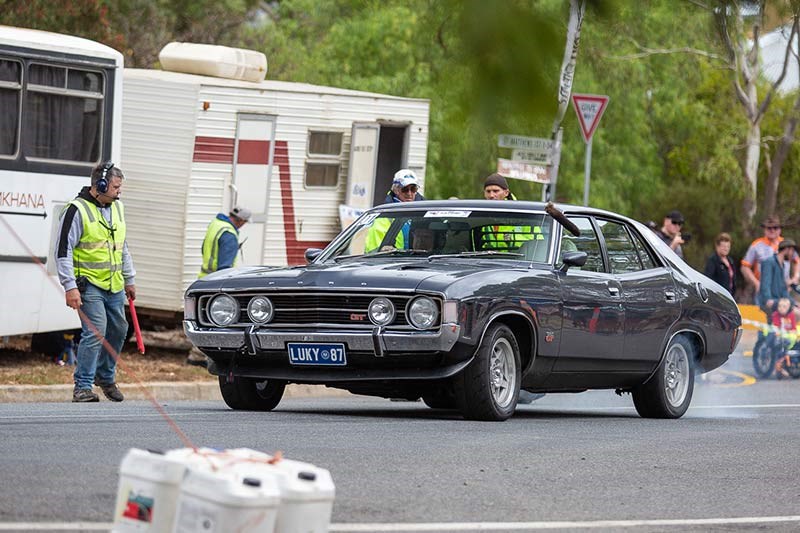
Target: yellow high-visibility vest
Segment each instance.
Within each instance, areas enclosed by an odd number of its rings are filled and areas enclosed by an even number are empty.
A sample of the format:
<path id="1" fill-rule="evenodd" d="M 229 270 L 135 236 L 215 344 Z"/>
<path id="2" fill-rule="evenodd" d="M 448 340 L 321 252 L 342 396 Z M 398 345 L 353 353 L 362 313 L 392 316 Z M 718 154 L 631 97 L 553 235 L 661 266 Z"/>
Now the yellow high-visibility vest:
<path id="1" fill-rule="evenodd" d="M 118 200 L 111 204 L 111 225 L 106 221 L 96 205 L 82 198 L 76 198 L 67 205 L 73 205 L 80 211 L 83 228 L 81 239 L 73 249 L 73 265 L 75 276 L 86 276 L 89 282 L 98 287 L 114 293 L 124 290 L 124 279 L 122 269 L 122 256 L 126 233 L 126 227 L 124 219 L 124 208 L 122 202 Z"/>
<path id="2" fill-rule="evenodd" d="M 219 253 L 219 239 L 225 233 L 231 233 L 238 239 L 238 233 L 234 225 L 230 222 L 214 218 L 208 227 L 202 246 L 202 259 L 201 270 L 197 278 L 202 278 L 211 273 L 216 271 L 218 267 Z M 232 267 L 236 265 L 237 258 L 235 255 Z"/>

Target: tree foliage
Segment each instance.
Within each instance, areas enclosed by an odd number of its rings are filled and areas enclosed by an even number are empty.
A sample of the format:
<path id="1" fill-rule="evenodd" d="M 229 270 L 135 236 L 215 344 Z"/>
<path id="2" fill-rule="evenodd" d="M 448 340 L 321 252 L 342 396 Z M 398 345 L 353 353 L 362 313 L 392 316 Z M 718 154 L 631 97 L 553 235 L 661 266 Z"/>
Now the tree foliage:
<path id="1" fill-rule="evenodd" d="M 111 44 L 124 52 L 128 66 L 154 66 L 161 46 L 172 40 L 214 43 L 256 49 L 267 53 L 270 78 L 328 85 L 429 99 L 431 106 L 426 192 L 427 197 L 481 197 L 482 179 L 496 167 L 498 133 L 549 137 L 556 110 L 559 71 L 566 38 L 568 2 L 561 0 L 334 0 L 65 0 L 60 10 L 41 0 L 0 0 L 1 23 L 77 34 Z M 669 209 L 683 210 L 694 241 L 684 248 L 690 263 L 701 268 L 716 233 L 726 230 L 734 235 L 734 254 L 740 257 L 756 227 L 742 227 L 747 120 L 740 110 L 731 73 L 718 59 L 725 56 L 724 44 L 716 36 L 714 18 L 705 5 L 725 6 L 731 3 L 664 0 L 621 1 L 594 0 L 586 12 L 572 91 L 610 95 L 610 102 L 593 140 L 590 204 L 659 223 Z M 585 148 L 574 112 L 568 111 L 563 123 L 564 137 L 557 200 L 582 203 Z M 789 237 L 800 223 L 797 211 L 800 156 L 793 144 L 782 168 L 776 212 L 789 221 Z M 761 124 L 763 162 L 768 161 L 778 148 L 786 119 L 793 111 L 793 96 L 777 94 Z M 512 179 L 512 190 L 522 199 L 539 199 L 542 186 Z M 762 195 L 769 165 L 764 163 L 758 170 L 758 193 Z"/>

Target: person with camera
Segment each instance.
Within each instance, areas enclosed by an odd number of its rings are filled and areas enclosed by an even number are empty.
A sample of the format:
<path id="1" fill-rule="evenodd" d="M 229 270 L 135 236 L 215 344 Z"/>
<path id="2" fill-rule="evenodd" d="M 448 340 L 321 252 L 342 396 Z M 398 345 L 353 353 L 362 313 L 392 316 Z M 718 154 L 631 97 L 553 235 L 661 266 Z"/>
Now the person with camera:
<path id="1" fill-rule="evenodd" d="M 682 214 L 678 210 L 674 210 L 666 214 L 661 228 L 656 233 L 679 257 L 684 258 L 681 245 L 687 243 L 690 239 L 692 235 L 680 233 L 685 221 Z"/>
<path id="2" fill-rule="evenodd" d="M 126 339 L 128 326 L 124 310 L 126 297 L 135 299 L 135 271 L 126 240 L 126 227 L 123 204 L 119 199 L 124 178 L 122 171 L 111 162 L 105 162 L 95 167 L 91 174 L 91 185 L 83 188 L 74 200 L 69 203 L 61 214 L 55 248 L 56 263 L 59 279 L 65 291 L 66 306 L 81 312 L 82 332 L 76 356 L 77 362 L 74 374 L 73 402 L 98 402 L 100 397 L 91 390 L 96 383 L 108 399 L 120 403 L 124 398 L 116 383 L 116 362 Z"/>

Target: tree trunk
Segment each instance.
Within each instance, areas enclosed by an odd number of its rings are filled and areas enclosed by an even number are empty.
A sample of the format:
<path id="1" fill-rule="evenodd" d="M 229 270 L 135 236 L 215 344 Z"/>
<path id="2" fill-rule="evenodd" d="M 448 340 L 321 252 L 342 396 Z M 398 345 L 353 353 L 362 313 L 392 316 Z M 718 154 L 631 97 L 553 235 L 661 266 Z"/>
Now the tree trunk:
<path id="1" fill-rule="evenodd" d="M 748 131 L 747 138 L 746 157 L 744 170 L 745 186 L 745 197 L 743 203 L 743 213 L 747 223 L 751 223 L 756 214 L 757 176 L 760 154 L 760 143 L 761 139 L 760 130 L 760 122 L 751 122 Z"/>
<path id="2" fill-rule="evenodd" d="M 794 140 L 794 137 L 798 122 L 798 116 L 795 114 L 786 121 L 784 132 L 779 145 L 773 157 L 770 171 L 767 180 L 765 188 L 764 213 L 765 216 L 773 215 L 775 211 L 777 202 L 777 194 L 779 186 L 782 167 L 787 158 Z M 795 107 L 800 106 L 800 98 L 797 99 Z"/>

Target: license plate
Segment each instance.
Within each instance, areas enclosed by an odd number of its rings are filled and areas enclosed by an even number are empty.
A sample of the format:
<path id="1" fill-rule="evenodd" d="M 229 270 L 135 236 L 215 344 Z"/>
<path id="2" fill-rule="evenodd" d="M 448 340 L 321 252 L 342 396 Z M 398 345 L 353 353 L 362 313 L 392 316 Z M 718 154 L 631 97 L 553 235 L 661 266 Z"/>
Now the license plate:
<path id="1" fill-rule="evenodd" d="M 346 357 L 345 348 L 343 343 L 288 343 L 289 362 L 293 365 L 337 366 L 346 366 Z"/>

